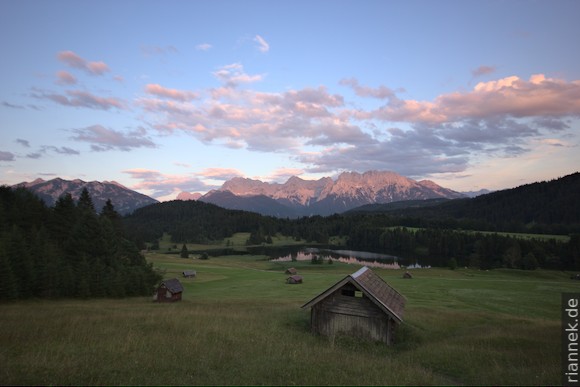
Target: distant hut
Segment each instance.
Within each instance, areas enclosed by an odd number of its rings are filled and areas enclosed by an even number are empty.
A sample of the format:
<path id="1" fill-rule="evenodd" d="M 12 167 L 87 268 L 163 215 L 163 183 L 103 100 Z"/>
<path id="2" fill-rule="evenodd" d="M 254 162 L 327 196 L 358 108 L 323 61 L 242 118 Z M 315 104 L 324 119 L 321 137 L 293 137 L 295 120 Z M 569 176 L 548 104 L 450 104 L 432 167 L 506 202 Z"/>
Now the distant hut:
<path id="1" fill-rule="evenodd" d="M 182 285 L 176 277 L 171 279 L 167 279 L 162 281 L 155 291 L 153 296 L 153 300 L 157 302 L 170 302 L 181 301 L 182 297 L 183 289 Z"/>
<path id="2" fill-rule="evenodd" d="M 297 274 L 297 270 L 294 268 L 288 268 L 285 272 L 285 274 L 294 275 L 296 275 Z"/>
<path id="3" fill-rule="evenodd" d="M 286 279 L 287 284 L 300 284 L 304 281 L 303 280 L 302 276 L 297 275 L 293 275 L 289 277 Z"/>
<path id="4" fill-rule="evenodd" d="M 402 321 L 406 299 L 398 292 L 367 267 L 363 267 L 353 274 L 347 276 L 302 306 L 302 308 L 311 307 L 311 330 L 315 333 L 327 336 L 333 336 L 337 334 L 346 334 L 365 339 L 380 341 L 389 345 L 394 343 L 396 328 Z"/>
<path id="5" fill-rule="evenodd" d="M 411 273 L 407 271 L 403 274 L 403 278 L 406 279 L 412 279 L 413 277 Z"/>
<path id="6" fill-rule="evenodd" d="M 188 278 L 192 278 L 196 277 L 196 271 L 194 270 L 186 270 L 182 272 L 183 277 Z"/>

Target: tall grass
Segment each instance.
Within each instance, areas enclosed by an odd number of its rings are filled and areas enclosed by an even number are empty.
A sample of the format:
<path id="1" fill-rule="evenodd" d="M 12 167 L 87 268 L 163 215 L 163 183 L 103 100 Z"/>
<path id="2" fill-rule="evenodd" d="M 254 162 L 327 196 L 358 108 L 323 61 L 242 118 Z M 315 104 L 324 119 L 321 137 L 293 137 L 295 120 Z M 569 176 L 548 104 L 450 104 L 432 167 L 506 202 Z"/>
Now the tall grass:
<path id="1" fill-rule="evenodd" d="M 493 384 L 546 385 L 560 384 L 559 292 L 578 290 L 564 273 L 542 272 L 525 276 L 509 270 L 491 272 L 436 270 L 415 271 L 414 280 L 402 280 L 400 271 L 376 271 L 408 298 L 404 324 L 399 328 L 397 344 L 390 346 L 343 337 L 328 338 L 312 335 L 309 330 L 309 311 L 299 307 L 357 267 L 344 265 L 312 265 L 300 262 L 272 263 L 260 257 L 222 257 L 196 261 L 164 256 L 150 256 L 156 266 L 165 267 L 169 276 L 187 268 L 197 269 L 198 277 L 192 280 L 182 279 L 185 289 L 183 302 L 157 305 L 151 299 L 30 301 L 0 305 L 0 381 L 3 385 L 373 385 Z M 285 285 L 284 264 L 297 266 L 305 281 L 304 285 Z"/>

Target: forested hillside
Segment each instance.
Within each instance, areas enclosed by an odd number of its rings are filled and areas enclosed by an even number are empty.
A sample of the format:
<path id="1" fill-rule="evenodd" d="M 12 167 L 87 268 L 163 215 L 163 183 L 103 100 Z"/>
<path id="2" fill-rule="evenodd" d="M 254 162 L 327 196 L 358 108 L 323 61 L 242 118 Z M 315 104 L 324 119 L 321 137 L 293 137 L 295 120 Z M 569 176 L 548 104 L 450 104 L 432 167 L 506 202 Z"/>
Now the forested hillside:
<path id="1" fill-rule="evenodd" d="M 160 279 L 132 242 L 125 238 L 121 219 L 110 200 L 98 214 L 87 191 L 83 191 L 77 204 L 69 195 L 63 195 L 52 208 L 48 208 L 41 200 L 25 189 L 13 189 L 3 186 L 0 189 L 0 299 L 21 299 L 35 297 L 46 298 L 69 297 L 119 297 L 151 294 L 152 287 Z"/>
<path id="2" fill-rule="evenodd" d="M 124 223 L 130 235 L 138 242 L 152 241 L 161 237 L 164 232 L 169 233 L 175 242 L 205 243 L 222 239 L 236 232 L 251 232 L 261 228 L 267 228 L 269 233 L 275 233 L 276 223 L 275 219 L 251 212 L 236 210 L 228 210 L 212 204 L 196 201 L 184 201 L 176 200 L 152 205 L 138 209 L 131 215 L 124 218 Z"/>
<path id="3" fill-rule="evenodd" d="M 383 205 L 365 206 L 352 211 L 351 214 L 373 212 L 377 213 L 384 212 L 391 215 L 411 219 L 420 219 L 425 222 L 444 224 L 452 228 L 465 228 L 481 230 L 519 232 L 526 232 L 567 235 L 571 233 L 580 233 L 580 173 L 575 173 L 561 178 L 546 182 L 539 182 L 525 185 L 511 189 L 499 191 L 469 199 L 459 199 L 447 201 L 436 205 L 402 207 L 389 204 Z M 415 225 L 419 225 L 418 220 Z"/>
<path id="4" fill-rule="evenodd" d="M 503 267 L 521 269 L 534 269 L 540 267 L 554 269 L 580 269 L 580 237 L 574 235 L 567 241 L 541 238 L 523 239 L 505 235 L 455 230 L 438 221 L 402 217 L 383 214 L 334 215 L 329 217 L 315 216 L 291 220 L 262 216 L 258 214 L 242 211 L 228 210 L 206 203 L 190 201 L 173 201 L 142 208 L 124 219 L 127 229 L 131 230 L 131 235 L 141 243 L 157 241 L 165 233 L 169 233 L 174 243 L 218 243 L 237 232 L 246 232 L 252 234 L 247 242 L 253 245 L 261 244 L 277 233 L 305 241 L 327 244 L 333 235 L 345 241 L 348 248 L 355 250 L 373 251 L 397 255 L 411 264 L 417 261 L 435 266 L 468 266 L 486 269 Z"/>

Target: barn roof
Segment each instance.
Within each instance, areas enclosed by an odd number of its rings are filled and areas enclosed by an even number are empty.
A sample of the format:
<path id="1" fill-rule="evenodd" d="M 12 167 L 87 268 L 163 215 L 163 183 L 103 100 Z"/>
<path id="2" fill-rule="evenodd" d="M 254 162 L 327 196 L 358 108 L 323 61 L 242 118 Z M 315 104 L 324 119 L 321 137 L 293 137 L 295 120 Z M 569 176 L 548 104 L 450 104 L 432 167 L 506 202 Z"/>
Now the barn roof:
<path id="1" fill-rule="evenodd" d="M 389 285 L 380 277 L 366 266 L 356 272 L 347 276 L 337 283 L 302 306 L 302 308 L 311 307 L 324 299 L 328 296 L 348 283 L 352 284 L 361 291 L 382 310 L 396 319 L 400 322 L 402 322 L 404 307 L 406 301 L 405 297 Z"/>
<path id="2" fill-rule="evenodd" d="M 173 293 L 176 293 L 183 292 L 183 288 L 181 283 L 180 282 L 177 278 L 173 278 L 171 279 L 167 279 L 162 281 L 160 285 L 165 285 L 166 288 Z"/>

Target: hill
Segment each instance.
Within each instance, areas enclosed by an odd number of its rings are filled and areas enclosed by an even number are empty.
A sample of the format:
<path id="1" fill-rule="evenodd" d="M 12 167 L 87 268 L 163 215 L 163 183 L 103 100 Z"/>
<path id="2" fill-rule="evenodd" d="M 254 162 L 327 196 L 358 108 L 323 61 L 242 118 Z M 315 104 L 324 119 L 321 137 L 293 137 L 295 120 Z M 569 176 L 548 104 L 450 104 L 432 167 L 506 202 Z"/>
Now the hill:
<path id="1" fill-rule="evenodd" d="M 142 242 L 146 241 L 150 242 L 160 238 L 165 231 L 170 234 L 174 242 L 206 243 L 210 241 L 220 240 L 237 232 L 253 232 L 257 230 L 267 228 L 272 223 L 272 219 L 253 212 L 226 209 L 212 204 L 198 201 L 187 201 L 176 200 L 154 204 L 138 209 L 123 220 L 128 233 L 136 240 Z"/>
<path id="2" fill-rule="evenodd" d="M 360 207 L 353 210 L 349 214 L 372 213 L 388 213 L 396 216 L 434 220 L 452 220 L 473 223 L 473 229 L 493 229 L 505 231 L 548 233 L 561 233 L 580 232 L 580 204 L 578 200 L 580 193 L 580 173 L 576 173 L 549 181 L 538 182 L 524 185 L 511 189 L 498 191 L 473 198 L 468 198 L 445 201 L 441 203 L 433 202 L 426 202 L 421 205 L 414 202 L 401 203 L 400 207 L 386 204 Z"/>

